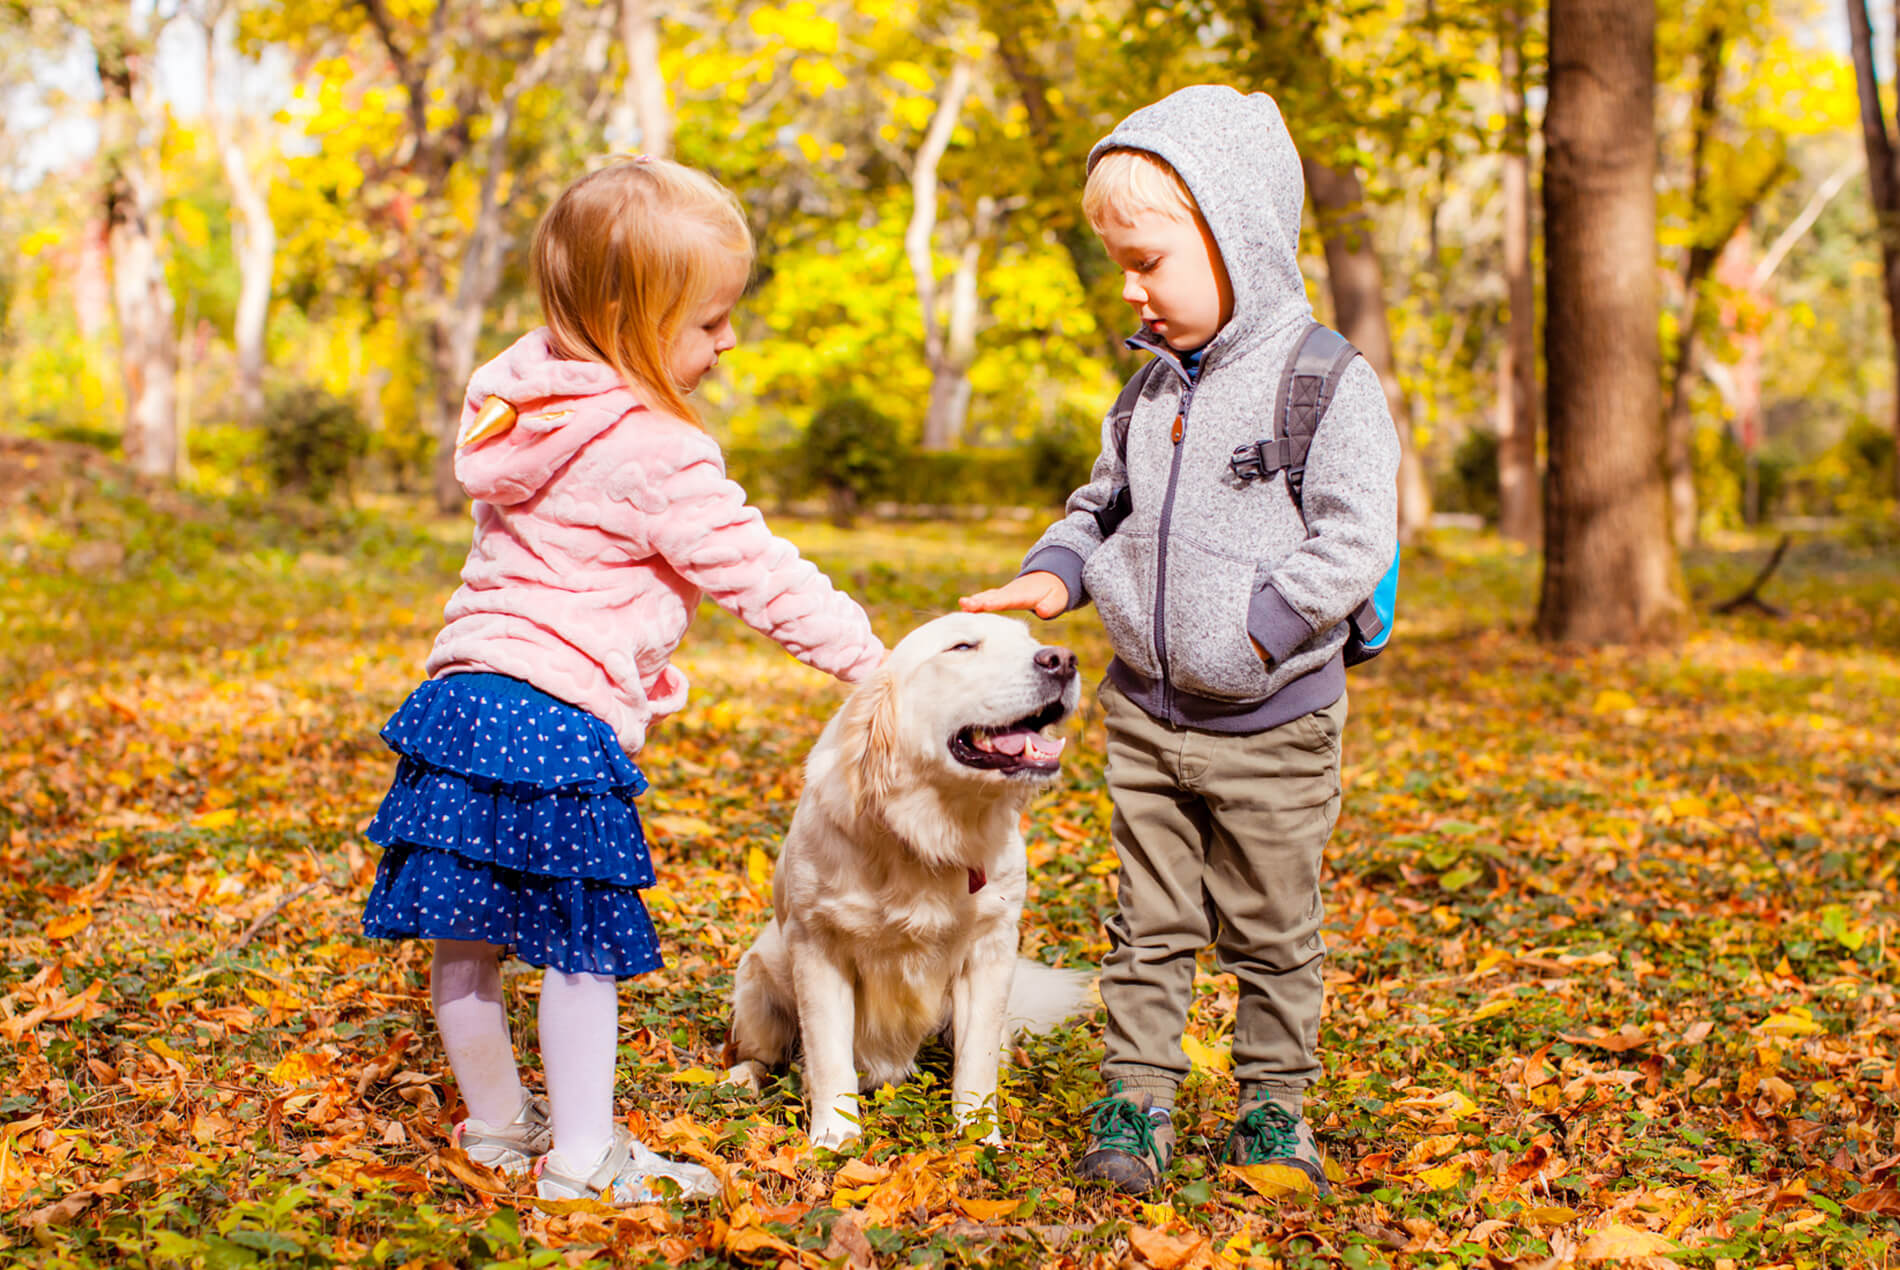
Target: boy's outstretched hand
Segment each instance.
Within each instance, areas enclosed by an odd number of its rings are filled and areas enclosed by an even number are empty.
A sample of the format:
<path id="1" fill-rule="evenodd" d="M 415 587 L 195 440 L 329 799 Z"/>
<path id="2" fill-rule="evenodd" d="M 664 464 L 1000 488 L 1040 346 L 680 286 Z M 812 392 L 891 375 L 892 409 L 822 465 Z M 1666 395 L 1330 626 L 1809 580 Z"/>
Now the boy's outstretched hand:
<path id="1" fill-rule="evenodd" d="M 1068 608 L 1069 598 L 1066 584 L 1054 573 L 1038 571 L 1019 576 L 1003 586 L 960 598 L 959 607 L 966 612 L 987 612 L 1011 610 L 1028 610 L 1045 619 L 1056 617 Z"/>

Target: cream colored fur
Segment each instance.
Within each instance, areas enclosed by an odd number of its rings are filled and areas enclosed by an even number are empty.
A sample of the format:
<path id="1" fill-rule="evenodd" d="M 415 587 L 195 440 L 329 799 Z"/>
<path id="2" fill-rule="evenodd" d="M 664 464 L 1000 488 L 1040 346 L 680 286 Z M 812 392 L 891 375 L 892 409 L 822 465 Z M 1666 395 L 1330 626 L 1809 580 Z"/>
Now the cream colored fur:
<path id="1" fill-rule="evenodd" d="M 801 1045 L 813 1145 L 836 1147 L 857 1136 L 857 1093 L 908 1076 L 924 1039 L 947 1028 L 953 1041 L 953 1101 L 962 1122 L 992 1106 L 1002 1049 L 1012 1028 L 1051 1025 L 1086 1006 L 1089 976 L 1018 961 L 1019 923 L 1026 890 L 1026 859 L 1019 823 L 1029 797 L 1054 771 L 987 771 L 960 763 L 950 742 L 968 726 L 1001 727 L 1046 709 L 1066 719 L 1078 701 L 1073 656 L 1037 643 L 1024 623 L 999 616 L 957 613 L 924 624 L 898 644 L 883 667 L 863 682 L 824 730 L 806 762 L 806 784 L 773 876 L 774 917 L 741 961 L 735 981 L 728 1079 L 754 1088 Z M 973 873 L 987 879 L 972 892 Z"/>

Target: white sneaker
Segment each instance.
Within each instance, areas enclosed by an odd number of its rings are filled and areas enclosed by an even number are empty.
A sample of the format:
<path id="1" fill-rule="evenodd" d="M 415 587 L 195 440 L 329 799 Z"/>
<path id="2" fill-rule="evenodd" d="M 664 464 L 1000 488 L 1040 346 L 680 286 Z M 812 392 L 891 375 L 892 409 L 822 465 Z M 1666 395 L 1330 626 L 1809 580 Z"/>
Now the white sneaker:
<path id="1" fill-rule="evenodd" d="M 456 1124 L 450 1140 L 475 1162 L 503 1174 L 524 1172 L 550 1149 L 552 1138 L 547 1101 L 540 1096 L 529 1096 L 512 1121 L 499 1125 L 472 1118 Z"/>
<path id="2" fill-rule="evenodd" d="M 566 1174 L 553 1165 L 553 1155 L 543 1155 L 535 1166 L 538 1197 L 551 1200 L 597 1199 L 618 1206 L 662 1202 L 666 1197 L 654 1182 L 662 1178 L 675 1184 L 678 1199 L 708 1199 L 718 1194 L 718 1181 L 712 1171 L 700 1165 L 662 1157 L 634 1139 L 626 1127 L 616 1126 L 613 1140 L 593 1167 L 584 1174 Z"/>

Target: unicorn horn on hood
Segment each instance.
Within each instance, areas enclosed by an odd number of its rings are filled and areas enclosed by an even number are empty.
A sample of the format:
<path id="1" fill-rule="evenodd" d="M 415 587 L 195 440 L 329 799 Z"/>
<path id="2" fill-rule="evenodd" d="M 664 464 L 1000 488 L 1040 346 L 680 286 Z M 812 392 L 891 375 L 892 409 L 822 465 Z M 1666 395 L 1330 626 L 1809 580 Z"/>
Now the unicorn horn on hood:
<path id="1" fill-rule="evenodd" d="M 517 419 L 517 411 L 513 405 L 500 397 L 491 395 L 486 398 L 476 414 L 462 429 L 456 443 L 457 449 L 466 448 L 507 431 L 514 426 Z"/>

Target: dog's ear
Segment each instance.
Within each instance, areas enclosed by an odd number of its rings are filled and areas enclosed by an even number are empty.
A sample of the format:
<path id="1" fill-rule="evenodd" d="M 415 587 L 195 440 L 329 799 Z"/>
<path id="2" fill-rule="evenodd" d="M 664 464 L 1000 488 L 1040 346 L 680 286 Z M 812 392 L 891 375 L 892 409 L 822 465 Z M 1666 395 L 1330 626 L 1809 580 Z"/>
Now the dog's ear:
<path id="1" fill-rule="evenodd" d="M 888 668 L 882 668 L 858 685 L 843 709 L 841 752 L 844 758 L 854 806 L 861 817 L 882 805 L 897 785 L 899 728 L 896 684 Z"/>

